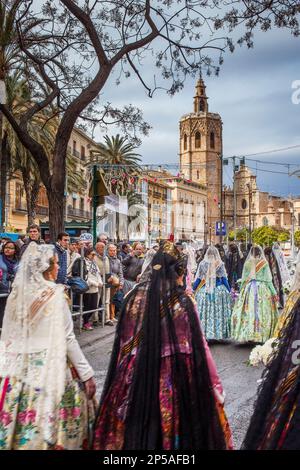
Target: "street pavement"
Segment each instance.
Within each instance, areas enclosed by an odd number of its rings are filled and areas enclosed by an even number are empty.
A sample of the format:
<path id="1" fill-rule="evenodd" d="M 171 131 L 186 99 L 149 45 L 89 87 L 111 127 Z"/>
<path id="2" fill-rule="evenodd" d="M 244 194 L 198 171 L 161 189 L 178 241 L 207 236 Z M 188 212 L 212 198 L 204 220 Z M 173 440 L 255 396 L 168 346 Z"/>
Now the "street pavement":
<path id="1" fill-rule="evenodd" d="M 247 363 L 252 346 L 241 346 L 230 343 L 224 344 L 216 344 L 210 345 L 213 357 L 216 363 L 217 369 L 226 393 L 225 408 L 233 434 L 235 449 L 239 449 L 244 437 L 252 414 L 254 401 L 256 396 L 257 386 L 257 381 L 261 376 L 263 367 L 251 367 Z M 104 328 L 98 327 L 89 332 L 82 332 L 78 339 L 87 358 L 95 371 L 95 376 L 97 384 L 97 397 L 99 398 L 103 387 L 112 349 L 115 329 L 114 327 L 105 326 Z"/>

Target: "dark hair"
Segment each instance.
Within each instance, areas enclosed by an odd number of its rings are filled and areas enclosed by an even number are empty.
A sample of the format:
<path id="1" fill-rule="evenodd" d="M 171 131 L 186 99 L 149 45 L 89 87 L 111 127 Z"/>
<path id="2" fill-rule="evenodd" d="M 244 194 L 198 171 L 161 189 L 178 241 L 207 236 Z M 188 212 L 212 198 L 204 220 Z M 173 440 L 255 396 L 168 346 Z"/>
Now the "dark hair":
<path id="1" fill-rule="evenodd" d="M 4 254 L 4 250 L 7 245 L 10 244 L 14 245 L 15 251 L 15 257 L 18 258 L 19 256 L 20 251 L 18 245 L 14 242 L 10 240 L 7 241 L 3 244 L 2 251 Z"/>
<path id="2" fill-rule="evenodd" d="M 84 257 L 86 257 L 90 255 L 91 253 L 95 251 L 93 247 L 85 247 L 84 250 Z"/>
<path id="3" fill-rule="evenodd" d="M 261 253 L 261 252 L 258 246 L 251 247 L 253 248 L 253 253 L 255 257 L 258 257 Z"/>
<path id="4" fill-rule="evenodd" d="M 28 232 L 32 229 L 37 229 L 40 234 L 41 231 L 39 225 L 35 224 L 31 224 L 28 228 Z"/>
<path id="5" fill-rule="evenodd" d="M 63 237 L 69 237 L 69 234 L 66 232 L 60 232 L 57 237 L 57 241 L 59 241 L 63 239 Z"/>
<path id="6" fill-rule="evenodd" d="M 128 243 L 124 243 L 121 245 L 121 249 L 123 250 L 129 245 L 130 247 L 130 244 Z"/>

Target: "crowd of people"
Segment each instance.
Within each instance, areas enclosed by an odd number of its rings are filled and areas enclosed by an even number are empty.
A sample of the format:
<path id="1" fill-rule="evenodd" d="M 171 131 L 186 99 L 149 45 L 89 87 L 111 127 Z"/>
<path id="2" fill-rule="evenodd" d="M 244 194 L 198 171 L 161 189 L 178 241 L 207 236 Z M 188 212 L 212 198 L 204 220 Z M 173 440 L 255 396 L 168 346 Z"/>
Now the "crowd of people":
<path id="1" fill-rule="evenodd" d="M 30 226 L 28 239 L 23 241 L 21 246 L 8 240 L 2 245 L 0 259 L 1 281 L 12 293 L 4 298 L 6 303 L 0 342 L 0 449 L 84 449 L 107 450 L 233 450 L 231 430 L 224 409 L 225 394 L 209 348 L 210 341 L 259 344 L 263 351 L 272 339 L 272 352 L 268 357 L 253 416 L 243 444 L 243 449 L 300 449 L 300 437 L 298 432 L 300 360 L 295 362 L 292 341 L 296 341 L 300 332 L 300 261 L 296 266 L 293 282 L 283 254 L 278 244 L 264 250 L 258 245 L 220 244 L 199 248 L 195 245 L 164 240 L 149 248 L 140 242 L 113 244 L 105 233 L 100 235 L 95 245 L 84 239 L 72 240 L 66 232 L 60 233 L 55 244 L 42 244 L 38 226 Z M 78 301 L 78 289 L 73 296 L 73 309 L 83 302 L 83 328 L 89 332 L 100 319 L 108 326 L 116 325 L 116 333 L 108 371 L 100 403 L 95 402 L 96 385 L 93 371 L 84 356 L 74 335 L 70 304 L 70 289 L 80 281 L 83 291 Z"/>

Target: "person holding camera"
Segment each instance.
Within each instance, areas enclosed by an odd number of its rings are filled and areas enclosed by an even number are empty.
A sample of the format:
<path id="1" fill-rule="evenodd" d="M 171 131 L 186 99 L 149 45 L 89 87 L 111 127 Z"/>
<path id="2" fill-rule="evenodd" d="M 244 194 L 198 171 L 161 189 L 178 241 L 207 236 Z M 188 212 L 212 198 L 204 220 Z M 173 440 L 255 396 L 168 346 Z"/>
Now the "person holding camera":
<path id="1" fill-rule="evenodd" d="M 19 261 L 19 248 L 15 243 L 11 241 L 7 241 L 3 246 L 1 255 L 0 256 L 0 270 L 1 274 L 0 279 L 0 292 L 3 296 L 0 297 L 0 328 L 2 328 L 2 322 L 7 299 L 8 293 L 9 295 L 11 285 L 13 281 L 18 267 Z"/>

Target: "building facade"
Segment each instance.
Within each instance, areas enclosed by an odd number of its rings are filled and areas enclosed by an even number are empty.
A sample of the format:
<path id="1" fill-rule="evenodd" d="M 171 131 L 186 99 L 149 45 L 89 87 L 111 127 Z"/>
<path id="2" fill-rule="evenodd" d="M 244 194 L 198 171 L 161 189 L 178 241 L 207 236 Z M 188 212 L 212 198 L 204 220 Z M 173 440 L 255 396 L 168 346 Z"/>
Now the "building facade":
<path id="1" fill-rule="evenodd" d="M 71 235 L 76 236 L 90 228 L 91 222 L 91 200 L 89 197 L 89 184 L 90 176 L 89 171 L 85 165 L 89 159 L 91 150 L 96 149 L 98 144 L 93 140 L 80 129 L 74 127 L 68 146 L 68 150 L 73 159 L 73 170 L 80 174 L 87 183 L 80 191 L 67 192 L 66 197 L 66 227 Z M 16 173 L 7 183 L 7 196 L 6 219 L 5 231 L 15 231 L 19 233 L 26 233 L 28 222 L 25 192 L 20 173 Z M 35 222 L 41 225 L 43 233 L 47 240 L 48 232 L 48 202 L 45 188 L 41 186 L 38 197 Z"/>
<path id="2" fill-rule="evenodd" d="M 234 178 L 235 192 L 232 188 L 224 187 L 225 208 L 224 215 L 229 231 L 234 228 L 234 214 L 236 218 L 236 228 L 240 229 L 244 227 L 254 229 L 263 226 L 273 226 L 279 229 L 291 229 L 293 221 L 293 213 L 300 205 L 297 199 L 289 199 L 285 197 L 277 196 L 260 190 L 257 186 L 256 177 L 246 165 L 240 165 L 239 171 L 235 172 Z M 236 202 L 234 203 L 234 192 Z M 236 204 L 236 211 L 233 210 Z M 296 219 L 299 223 L 300 218 Z"/>

